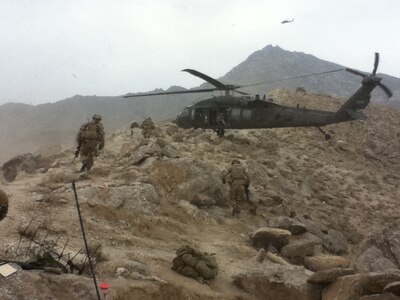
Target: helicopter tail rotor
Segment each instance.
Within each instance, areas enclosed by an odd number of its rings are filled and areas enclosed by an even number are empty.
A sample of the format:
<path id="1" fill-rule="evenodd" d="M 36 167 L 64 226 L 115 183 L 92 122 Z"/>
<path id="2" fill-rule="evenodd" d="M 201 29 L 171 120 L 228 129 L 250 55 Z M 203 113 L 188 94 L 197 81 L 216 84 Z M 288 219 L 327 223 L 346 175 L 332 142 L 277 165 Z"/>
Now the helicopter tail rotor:
<path id="1" fill-rule="evenodd" d="M 371 75 L 366 74 L 357 70 L 349 68 L 346 68 L 345 70 L 353 74 L 360 76 L 364 78 L 369 78 L 376 81 L 378 77 L 376 77 L 376 73 L 379 63 L 379 53 L 377 52 L 376 51 L 375 56 L 374 65 L 373 70 Z M 385 92 L 385 93 L 389 98 L 393 96 L 393 94 L 389 88 L 385 85 L 380 82 L 379 81 L 377 85 Z"/>

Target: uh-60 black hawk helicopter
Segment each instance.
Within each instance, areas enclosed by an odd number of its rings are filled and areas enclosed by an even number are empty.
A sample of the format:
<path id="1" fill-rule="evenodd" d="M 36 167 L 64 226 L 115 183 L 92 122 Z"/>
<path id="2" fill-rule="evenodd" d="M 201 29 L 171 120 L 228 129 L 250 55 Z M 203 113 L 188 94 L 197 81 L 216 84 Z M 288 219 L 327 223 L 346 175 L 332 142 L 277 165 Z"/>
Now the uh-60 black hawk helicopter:
<path id="1" fill-rule="evenodd" d="M 371 92 L 378 86 L 382 88 L 389 98 L 393 93 L 381 82 L 381 78 L 377 77 L 376 73 L 379 62 L 379 54 L 375 52 L 375 60 L 372 74 L 368 75 L 354 69 L 346 68 L 294 77 L 290 79 L 335 72 L 344 70 L 363 77 L 360 88 L 335 112 L 284 106 L 277 104 L 270 100 L 262 99 L 258 97 L 249 97 L 247 93 L 236 90 L 239 88 L 260 85 L 268 82 L 244 85 L 226 85 L 217 80 L 190 68 L 183 70 L 212 84 L 215 88 L 140 94 L 128 94 L 123 98 L 163 95 L 197 93 L 217 91 L 225 91 L 225 95 L 202 100 L 190 106 L 185 107 L 174 122 L 181 128 L 192 128 L 213 129 L 219 136 L 223 136 L 226 129 L 246 129 L 292 127 L 317 127 L 327 140 L 331 137 L 320 126 L 367 118 L 360 110 L 365 109 L 370 102 Z M 235 96 L 230 92 L 235 92 L 244 96 Z"/>

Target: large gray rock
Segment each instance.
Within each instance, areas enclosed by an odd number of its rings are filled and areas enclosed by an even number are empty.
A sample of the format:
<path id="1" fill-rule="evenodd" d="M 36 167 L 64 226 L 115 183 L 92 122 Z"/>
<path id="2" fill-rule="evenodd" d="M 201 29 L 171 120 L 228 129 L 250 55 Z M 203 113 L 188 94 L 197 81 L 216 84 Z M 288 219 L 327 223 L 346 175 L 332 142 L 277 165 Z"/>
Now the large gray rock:
<path id="1" fill-rule="evenodd" d="M 328 234 L 324 235 L 322 239 L 324 247 L 331 253 L 340 255 L 341 254 L 347 253 L 348 249 L 347 239 L 346 238 L 343 233 L 340 232 L 336 230 L 330 229 L 329 231 L 328 229 Z"/>
<path id="2" fill-rule="evenodd" d="M 383 254 L 383 256 L 389 259 L 400 269 L 399 261 L 400 263 L 400 231 L 393 231 L 389 229 L 382 232 L 380 231 L 373 236 L 369 242 L 371 245 L 375 246 L 381 250 Z"/>
<path id="3" fill-rule="evenodd" d="M 38 299 L 42 300 L 63 299 L 96 299 L 96 293 L 93 287 L 93 282 L 89 277 L 67 274 L 54 276 L 53 274 L 41 273 L 21 270 L 18 266 L 14 265 L 18 270 L 17 272 L 5 278 L 0 275 L 0 300 L 29 300 Z"/>
<path id="4" fill-rule="evenodd" d="M 303 258 L 306 256 L 310 256 L 314 255 L 314 251 L 315 247 L 317 244 L 316 242 L 310 239 L 300 239 L 298 240 L 292 241 L 281 249 L 281 252 L 282 256 L 289 258 Z"/>
<path id="5" fill-rule="evenodd" d="M 395 281 L 397 282 L 393 282 L 385 286 L 384 291 L 384 292 L 391 293 L 396 294 L 394 295 L 400 296 L 400 281 Z"/>
<path id="6" fill-rule="evenodd" d="M 178 151 L 174 146 L 170 145 L 166 145 L 163 149 L 162 147 L 161 155 L 165 156 L 169 158 L 176 158 L 180 157 L 180 155 Z"/>
<path id="7" fill-rule="evenodd" d="M 177 195 L 182 199 L 193 199 L 195 194 L 202 194 L 206 195 L 215 201 L 217 205 L 224 205 L 225 203 L 224 195 L 228 195 L 228 187 L 221 182 L 221 171 L 214 165 L 205 161 L 200 160 L 187 157 L 183 157 L 173 161 L 173 163 L 177 169 L 184 170 L 185 175 L 182 182 L 178 183 L 177 187 Z"/>
<path id="8" fill-rule="evenodd" d="M 320 291 L 319 289 L 308 284 L 306 279 L 313 273 L 301 267 L 297 266 L 284 266 L 276 264 L 272 264 L 265 268 L 251 271 L 234 276 L 233 283 L 240 288 L 251 294 L 257 299 L 274 299 L 297 300 L 313 300 L 320 299 Z"/>
<path id="9" fill-rule="evenodd" d="M 388 259 L 384 257 L 382 251 L 375 246 L 372 246 L 361 254 L 355 261 L 354 264 L 358 271 L 366 273 L 370 272 L 390 270 L 393 269 L 397 269 L 397 266 L 393 262 Z"/>
<path id="10" fill-rule="evenodd" d="M 359 273 L 357 274 L 341 277 L 325 288 L 322 293 L 322 300 L 347 300 L 358 299 L 362 296 L 373 294 L 381 294 L 387 285 L 400 279 L 400 271 L 387 271 L 385 272 Z"/>
<path id="11" fill-rule="evenodd" d="M 284 229 L 289 231 L 294 235 L 298 235 L 306 232 L 306 226 L 298 220 L 290 218 L 284 216 L 280 216 L 270 219 L 268 224 L 270 228 L 271 227 Z"/>
<path id="12" fill-rule="evenodd" d="M 139 182 L 132 184 L 133 185 L 114 187 L 109 187 L 107 194 L 107 198 L 106 202 L 110 205 L 115 208 L 122 208 L 135 210 L 135 211 L 147 214 L 152 214 L 153 210 L 160 202 L 160 198 L 156 190 L 153 185 Z"/>
<path id="13" fill-rule="evenodd" d="M 324 225 L 318 222 L 308 219 L 301 217 L 295 218 L 306 226 L 307 232 L 311 233 L 320 238 L 323 242 L 323 246 L 330 252 L 334 254 L 339 254 L 347 253 L 348 247 L 347 240 L 343 233 L 339 231 L 333 229 L 329 229 Z"/>

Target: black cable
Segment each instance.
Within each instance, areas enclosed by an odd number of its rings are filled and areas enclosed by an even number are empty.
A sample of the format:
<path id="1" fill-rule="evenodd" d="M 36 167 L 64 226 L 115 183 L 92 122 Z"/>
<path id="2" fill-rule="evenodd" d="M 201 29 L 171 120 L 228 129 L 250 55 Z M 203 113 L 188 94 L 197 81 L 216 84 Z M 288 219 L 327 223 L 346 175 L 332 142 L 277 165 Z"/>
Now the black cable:
<path id="1" fill-rule="evenodd" d="M 96 278 L 91 259 L 89 251 L 85 233 L 83 223 L 78 198 L 75 183 L 73 180 L 72 185 L 75 197 L 78 214 L 81 228 L 82 233 L 84 241 L 86 252 L 88 256 L 89 266 L 91 270 L 94 283 L 95 286 L 98 299 L 99 300 L 101 300 L 100 294 L 98 289 L 97 282 Z"/>

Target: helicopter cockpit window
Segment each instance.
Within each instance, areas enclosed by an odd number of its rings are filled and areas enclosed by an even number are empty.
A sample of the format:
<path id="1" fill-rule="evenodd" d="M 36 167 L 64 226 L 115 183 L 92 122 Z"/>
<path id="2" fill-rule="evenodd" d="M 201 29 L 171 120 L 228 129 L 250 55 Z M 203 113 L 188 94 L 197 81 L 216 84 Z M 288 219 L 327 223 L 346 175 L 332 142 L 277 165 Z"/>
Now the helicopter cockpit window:
<path id="1" fill-rule="evenodd" d="M 244 120 L 248 120 L 251 119 L 251 111 L 252 113 L 251 109 L 243 109 L 242 113 L 242 117 Z"/>
<path id="2" fill-rule="evenodd" d="M 186 108 L 181 112 L 180 117 L 186 118 L 189 117 L 189 113 L 190 113 L 188 108 Z"/>
<path id="3" fill-rule="evenodd" d="M 232 108 L 231 113 L 231 120 L 239 120 L 240 118 L 241 109 L 239 108 Z"/>

